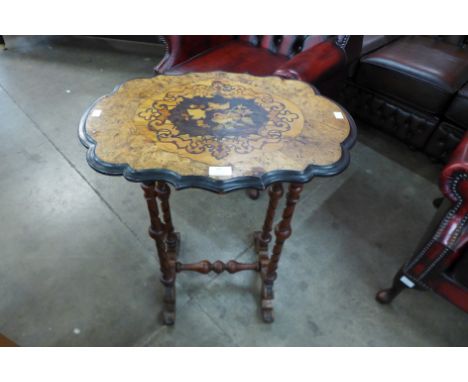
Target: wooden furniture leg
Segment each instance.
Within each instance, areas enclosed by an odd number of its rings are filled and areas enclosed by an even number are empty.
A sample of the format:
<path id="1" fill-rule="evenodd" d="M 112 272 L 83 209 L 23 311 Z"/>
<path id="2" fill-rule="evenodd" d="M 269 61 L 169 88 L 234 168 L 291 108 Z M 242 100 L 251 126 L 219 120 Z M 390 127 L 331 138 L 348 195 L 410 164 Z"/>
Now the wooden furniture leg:
<path id="1" fill-rule="evenodd" d="M 161 202 L 161 208 L 163 217 L 165 233 L 166 235 L 165 239 L 167 252 L 169 256 L 172 260 L 176 260 L 178 256 L 179 252 L 180 244 L 180 234 L 174 231 L 170 209 L 169 199 L 171 191 L 169 186 L 166 182 L 158 181 L 156 189 L 157 195 Z"/>
<path id="2" fill-rule="evenodd" d="M 260 196 L 260 190 L 254 189 L 249 189 L 245 191 L 247 192 L 246 193 L 249 198 L 253 200 L 257 200 Z"/>
<path id="3" fill-rule="evenodd" d="M 151 223 L 149 230 L 149 234 L 155 241 L 160 264 L 161 274 L 162 272 L 161 281 L 164 287 L 164 295 L 163 322 L 167 325 L 172 325 L 175 321 L 175 305 L 176 301 L 175 280 L 176 275 L 175 268 L 175 261 L 168 254 L 165 241 L 166 231 L 166 227 L 161 221 L 159 215 L 159 210 L 157 200 L 157 194 L 155 182 L 150 182 L 141 184 L 147 204 Z"/>
<path id="4" fill-rule="evenodd" d="M 265 322 L 270 323 L 274 321 L 273 308 L 272 302 L 274 297 L 273 286 L 277 276 L 278 263 L 280 259 L 282 250 L 284 243 L 291 235 L 292 231 L 291 226 L 291 222 L 296 205 L 299 200 L 301 191 L 303 190 L 303 184 L 291 183 L 286 198 L 286 205 L 283 211 L 282 220 L 276 225 L 275 230 L 276 241 L 272 251 L 272 255 L 268 262 L 266 267 L 261 263 L 262 286 L 261 307 L 262 318 Z M 267 225 L 265 232 L 268 231 L 269 226 Z M 272 208 L 268 212 L 274 210 L 273 205 Z M 268 213 L 267 214 L 267 220 L 269 220 Z"/>
<path id="5" fill-rule="evenodd" d="M 400 280 L 404 275 L 401 269 L 394 277 L 392 286 L 390 288 L 381 290 L 376 294 L 376 299 L 379 303 L 384 304 L 388 304 L 392 302 L 394 298 L 398 296 L 403 290 L 409 288 Z"/>
<path id="6" fill-rule="evenodd" d="M 256 253 L 260 256 L 266 256 L 268 259 L 268 246 L 272 238 L 271 233 L 273 225 L 276 209 L 281 198 L 283 194 L 283 187 L 281 183 L 276 183 L 269 187 L 269 196 L 270 198 L 263 226 L 262 231 L 258 231 L 254 233 L 254 239 L 255 249 Z"/>

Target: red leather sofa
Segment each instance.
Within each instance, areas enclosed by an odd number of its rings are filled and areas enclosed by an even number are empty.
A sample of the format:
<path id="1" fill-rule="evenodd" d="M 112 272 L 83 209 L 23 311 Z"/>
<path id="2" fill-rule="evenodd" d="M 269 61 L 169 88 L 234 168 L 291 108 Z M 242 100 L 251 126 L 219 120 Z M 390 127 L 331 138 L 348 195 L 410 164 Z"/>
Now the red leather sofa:
<path id="1" fill-rule="evenodd" d="M 468 128 L 468 39 L 464 36 L 365 36 L 360 59 L 352 64 L 348 82 L 340 98 L 352 115 L 406 142 L 412 147 L 423 150 L 431 157 L 445 161 Z"/>
<path id="2" fill-rule="evenodd" d="M 314 84 L 321 92 L 331 96 L 337 96 L 339 88 L 346 76 L 346 64 L 355 60 L 359 55 L 362 43 L 362 36 L 301 36 L 297 35 L 277 36 L 255 36 L 251 35 L 237 36 L 206 36 L 183 35 L 185 36 L 160 36 L 166 46 L 166 54 L 162 61 L 154 68 L 157 73 L 176 74 L 188 72 L 199 72 L 220 70 L 241 73 L 248 73 L 259 76 L 276 75 L 287 78 L 299 79 Z"/>
<path id="3" fill-rule="evenodd" d="M 466 312 L 468 312 L 468 171 L 468 133 L 465 133 L 464 137 L 452 154 L 451 159 L 440 174 L 440 188 L 444 196 L 443 200 L 430 226 L 414 254 L 395 275 L 392 287 L 379 292 L 376 297 L 380 303 L 390 303 L 403 289 L 414 288 L 424 290 L 432 290 Z"/>

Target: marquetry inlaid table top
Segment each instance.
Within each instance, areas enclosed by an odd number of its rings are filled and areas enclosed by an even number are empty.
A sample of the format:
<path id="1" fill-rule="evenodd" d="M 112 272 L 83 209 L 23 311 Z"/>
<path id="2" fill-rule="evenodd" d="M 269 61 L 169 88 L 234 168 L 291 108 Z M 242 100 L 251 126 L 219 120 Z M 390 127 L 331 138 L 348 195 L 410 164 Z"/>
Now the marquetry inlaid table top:
<path id="1" fill-rule="evenodd" d="M 88 149 L 88 162 L 97 171 L 112 175 L 122 175 L 132 181 L 144 182 L 160 180 L 169 182 L 177 188 L 198 187 L 220 192 L 224 192 L 242 188 L 254 188 L 263 189 L 275 182 L 307 182 L 315 175 L 333 175 L 343 170 L 349 162 L 349 150 L 354 142 L 356 134 L 354 124 L 347 112 L 334 102 L 322 96 L 312 87 L 304 82 L 276 77 L 260 77 L 222 72 L 209 72 L 173 76 L 159 75 L 151 78 L 131 80 L 121 85 L 111 94 L 98 99 L 84 115 L 80 127 L 80 139 Z"/>

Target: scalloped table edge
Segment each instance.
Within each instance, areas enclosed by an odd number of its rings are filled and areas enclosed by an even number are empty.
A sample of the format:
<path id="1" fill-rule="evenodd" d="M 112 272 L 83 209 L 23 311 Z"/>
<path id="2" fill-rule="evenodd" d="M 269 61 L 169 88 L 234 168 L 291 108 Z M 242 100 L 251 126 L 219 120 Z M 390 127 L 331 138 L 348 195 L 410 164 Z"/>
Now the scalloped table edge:
<path id="1" fill-rule="evenodd" d="M 303 171 L 287 170 L 277 170 L 268 172 L 258 177 L 254 176 L 246 176 L 227 179 L 215 179 L 208 176 L 199 176 L 181 175 L 173 171 L 165 169 L 136 170 L 127 164 L 110 163 L 100 160 L 95 151 L 97 143 L 87 134 L 86 123 L 90 111 L 103 99 L 116 93 L 123 84 L 138 79 L 150 79 L 154 77 L 131 79 L 116 86 L 113 91 L 98 98 L 84 113 L 79 123 L 79 138 L 82 144 L 88 149 L 86 158 L 89 165 L 98 172 L 106 175 L 121 176 L 130 181 L 144 183 L 156 181 L 164 181 L 170 183 L 175 189 L 198 188 L 218 193 L 224 193 L 244 189 L 255 189 L 264 190 L 270 185 L 277 182 L 296 183 L 306 183 L 316 176 L 326 177 L 339 174 L 348 167 L 350 160 L 350 150 L 356 142 L 357 134 L 356 124 L 350 114 L 338 103 L 328 97 L 321 95 L 317 88 L 308 84 L 312 88 L 316 95 L 327 99 L 336 105 L 346 117 L 349 124 L 349 135 L 340 144 L 342 155 L 338 161 L 330 165 L 321 166 L 317 165 L 309 165 Z M 290 79 L 282 79 L 287 81 Z"/>

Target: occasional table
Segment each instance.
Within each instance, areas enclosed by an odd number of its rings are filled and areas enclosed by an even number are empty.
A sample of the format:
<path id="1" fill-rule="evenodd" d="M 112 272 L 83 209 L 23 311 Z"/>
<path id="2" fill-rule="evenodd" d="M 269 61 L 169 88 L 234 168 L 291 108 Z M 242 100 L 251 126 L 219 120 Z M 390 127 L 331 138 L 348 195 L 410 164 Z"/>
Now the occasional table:
<path id="1" fill-rule="evenodd" d="M 79 127 L 80 140 L 88 148 L 87 159 L 90 166 L 99 172 L 108 175 L 122 175 L 128 180 L 141 183 L 149 212 L 150 222 L 149 234 L 155 241 L 162 275 L 161 280 L 164 287 L 163 322 L 171 325 L 175 322 L 176 275 L 183 271 L 194 271 L 204 274 L 253 270 L 261 275 L 261 311 L 264 322 L 273 322 L 273 287 L 283 246 L 291 234 L 291 221 L 304 184 L 316 176 L 333 176 L 344 170 L 349 162 L 349 150 L 355 141 L 356 133 L 354 122 L 347 112 L 336 103 L 322 96 L 311 86 L 303 82 L 275 77 L 260 77 L 222 72 L 211 72 L 169 76 L 161 75 L 151 78 L 131 80 L 116 88 L 113 93 L 97 100 L 84 114 Z M 252 263 L 241 263 L 233 260 L 226 262 L 205 260 L 190 264 L 180 262 L 178 258 L 180 235 L 174 230 L 169 201 L 171 185 L 176 189 L 199 188 L 217 193 L 224 193 L 241 189 L 269 189 L 269 201 L 262 230 L 254 233 L 255 248 L 259 260 Z M 276 208 L 283 194 L 283 183 L 289 183 L 284 212 L 274 231 L 275 240 L 270 256 L 269 245 L 273 240 L 272 233 Z"/>

